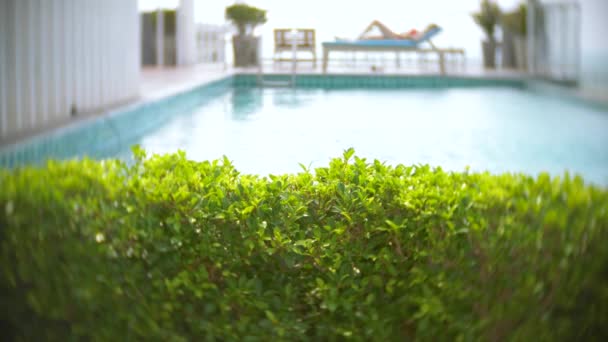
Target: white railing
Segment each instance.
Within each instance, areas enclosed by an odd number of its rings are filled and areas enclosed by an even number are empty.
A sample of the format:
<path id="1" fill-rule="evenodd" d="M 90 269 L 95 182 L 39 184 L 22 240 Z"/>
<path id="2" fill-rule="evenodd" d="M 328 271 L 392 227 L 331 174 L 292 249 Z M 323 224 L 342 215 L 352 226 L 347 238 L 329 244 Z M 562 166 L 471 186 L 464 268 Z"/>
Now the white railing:
<path id="1" fill-rule="evenodd" d="M 228 27 L 224 25 L 198 24 L 196 32 L 197 58 L 197 63 L 219 63 L 226 64 L 227 33 L 230 32 Z"/>

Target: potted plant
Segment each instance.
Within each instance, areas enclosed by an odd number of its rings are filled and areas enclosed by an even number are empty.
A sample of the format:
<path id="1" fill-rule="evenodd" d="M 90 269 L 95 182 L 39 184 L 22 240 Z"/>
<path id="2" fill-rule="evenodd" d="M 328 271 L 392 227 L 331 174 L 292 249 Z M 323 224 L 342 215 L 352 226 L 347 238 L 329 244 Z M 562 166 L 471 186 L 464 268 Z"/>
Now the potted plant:
<path id="1" fill-rule="evenodd" d="M 237 67 L 257 65 L 258 61 L 259 37 L 254 37 L 254 31 L 257 26 L 266 22 L 266 11 L 246 4 L 235 4 L 226 8 L 225 15 L 227 20 L 231 21 L 237 27 L 237 34 L 233 36 L 234 66 Z"/>
<path id="2" fill-rule="evenodd" d="M 484 63 L 484 67 L 489 68 L 495 68 L 496 64 L 495 62 L 496 44 L 494 33 L 501 16 L 500 13 L 500 9 L 495 2 L 488 0 L 482 0 L 480 11 L 472 15 L 475 21 L 482 29 L 486 35 L 487 39 L 486 41 L 482 41 L 482 47 Z"/>
<path id="3" fill-rule="evenodd" d="M 515 63 L 517 68 L 526 69 L 527 59 L 527 6 L 525 3 L 521 3 L 515 11 L 503 15 L 502 20 L 502 26 L 514 35 L 513 39 L 515 54 Z"/>

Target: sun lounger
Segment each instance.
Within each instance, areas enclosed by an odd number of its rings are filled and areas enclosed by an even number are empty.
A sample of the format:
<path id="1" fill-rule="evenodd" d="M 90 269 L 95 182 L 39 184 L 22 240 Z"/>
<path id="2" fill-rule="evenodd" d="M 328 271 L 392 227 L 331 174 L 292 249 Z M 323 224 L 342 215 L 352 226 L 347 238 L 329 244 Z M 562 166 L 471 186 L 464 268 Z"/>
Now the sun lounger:
<path id="1" fill-rule="evenodd" d="M 403 51 L 416 52 L 433 52 L 438 54 L 439 58 L 439 67 L 441 74 L 445 74 L 445 54 L 460 54 L 464 55 L 463 49 L 441 49 L 436 47 L 431 40 L 436 35 L 441 32 L 441 28 L 437 26 L 430 26 L 429 28 L 417 36 L 411 38 L 401 39 L 358 39 L 354 40 L 338 39 L 332 42 L 325 42 L 322 44 L 323 48 L 323 73 L 326 73 L 331 51 L 350 52 L 364 51 L 367 52 L 399 52 Z M 423 48 L 427 42 L 430 48 Z"/>

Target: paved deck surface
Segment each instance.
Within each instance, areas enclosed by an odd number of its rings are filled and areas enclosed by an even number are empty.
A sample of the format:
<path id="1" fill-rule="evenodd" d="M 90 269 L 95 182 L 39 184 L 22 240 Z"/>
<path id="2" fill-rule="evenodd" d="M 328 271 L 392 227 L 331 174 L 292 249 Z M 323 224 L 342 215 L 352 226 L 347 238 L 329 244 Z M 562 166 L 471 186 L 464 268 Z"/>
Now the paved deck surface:
<path id="1" fill-rule="evenodd" d="M 227 67 L 222 64 L 214 64 L 212 65 L 199 65 L 188 67 L 168 67 L 164 68 L 148 67 L 143 68 L 141 75 L 140 96 L 139 100 L 144 101 L 173 95 L 201 84 L 211 82 L 226 77 L 233 74 L 235 70 Z"/>
<path id="2" fill-rule="evenodd" d="M 138 96 L 130 100 L 108 106 L 98 111 L 80 113 L 75 117 L 64 118 L 47 123 L 41 127 L 16 134 L 0 139 L 0 147 L 15 144 L 41 134 L 47 133 L 59 128 L 78 123 L 98 116 L 102 116 L 113 110 L 129 105 L 145 102 L 164 97 L 170 96 L 198 85 L 213 81 L 231 75 L 234 71 L 227 68 L 223 65 L 219 64 L 215 65 L 199 65 L 188 67 L 169 67 L 165 68 L 147 67 L 143 68 L 141 73 L 140 92 Z"/>

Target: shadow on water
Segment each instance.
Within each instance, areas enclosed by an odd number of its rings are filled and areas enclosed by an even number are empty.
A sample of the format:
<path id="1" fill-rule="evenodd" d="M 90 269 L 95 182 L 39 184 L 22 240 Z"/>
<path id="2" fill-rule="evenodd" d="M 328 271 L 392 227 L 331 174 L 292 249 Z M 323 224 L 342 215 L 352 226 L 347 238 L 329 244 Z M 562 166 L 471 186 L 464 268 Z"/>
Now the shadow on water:
<path id="1" fill-rule="evenodd" d="M 235 88 L 233 91 L 230 99 L 232 107 L 230 109 L 231 118 L 238 121 L 244 121 L 249 119 L 254 114 L 262 109 L 264 102 L 263 90 L 258 88 Z"/>
<path id="2" fill-rule="evenodd" d="M 307 91 L 301 89 L 281 88 L 267 88 L 263 89 L 259 88 L 235 88 L 232 92 L 230 99 L 231 106 L 230 110 L 231 118 L 238 121 L 243 121 L 248 120 L 257 113 L 260 113 L 265 105 L 264 102 L 266 98 L 270 97 L 272 102 L 271 106 L 278 108 L 284 108 L 288 109 L 299 108 L 312 104 L 316 98 L 315 92 Z"/>
<path id="3" fill-rule="evenodd" d="M 300 89 L 286 88 L 280 89 L 274 89 L 273 91 L 272 102 L 275 107 L 290 108 L 301 108 L 313 104 L 315 100 L 318 100 L 318 96 L 324 92 L 317 90 Z"/>

